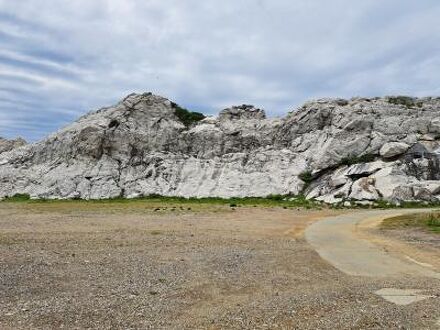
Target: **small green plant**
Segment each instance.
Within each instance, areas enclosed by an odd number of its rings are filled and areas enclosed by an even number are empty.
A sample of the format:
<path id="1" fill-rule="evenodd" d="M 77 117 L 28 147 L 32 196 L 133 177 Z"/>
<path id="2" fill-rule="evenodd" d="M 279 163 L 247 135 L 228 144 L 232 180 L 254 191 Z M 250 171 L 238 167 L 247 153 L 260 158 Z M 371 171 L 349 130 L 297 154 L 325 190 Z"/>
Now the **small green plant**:
<path id="1" fill-rule="evenodd" d="M 192 112 L 186 109 L 181 107 L 175 103 L 173 101 L 172 104 L 173 109 L 174 107 L 175 113 L 176 115 L 183 124 L 187 127 L 191 126 L 193 124 L 206 118 L 202 113 L 196 112 Z"/>
<path id="2" fill-rule="evenodd" d="M 373 154 L 363 154 L 365 155 L 357 156 L 352 156 L 346 157 L 341 160 L 339 164 L 341 165 L 345 165 L 350 166 L 355 164 L 372 162 L 373 161 L 375 160 L 375 155 Z"/>
<path id="3" fill-rule="evenodd" d="M 311 172 L 309 171 L 304 171 L 298 175 L 299 178 L 307 184 L 309 184 L 313 181 L 313 177 Z"/>

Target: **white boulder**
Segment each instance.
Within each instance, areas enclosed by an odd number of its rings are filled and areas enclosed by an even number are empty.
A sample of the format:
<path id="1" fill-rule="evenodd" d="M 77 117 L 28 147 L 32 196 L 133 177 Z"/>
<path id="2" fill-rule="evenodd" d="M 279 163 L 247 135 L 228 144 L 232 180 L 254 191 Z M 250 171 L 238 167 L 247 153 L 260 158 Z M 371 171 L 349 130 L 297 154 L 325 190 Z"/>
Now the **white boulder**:
<path id="1" fill-rule="evenodd" d="M 400 155 L 404 153 L 409 149 L 409 145 L 405 143 L 401 142 L 390 142 L 383 145 L 380 150 L 380 155 L 384 158 L 392 158 Z"/>

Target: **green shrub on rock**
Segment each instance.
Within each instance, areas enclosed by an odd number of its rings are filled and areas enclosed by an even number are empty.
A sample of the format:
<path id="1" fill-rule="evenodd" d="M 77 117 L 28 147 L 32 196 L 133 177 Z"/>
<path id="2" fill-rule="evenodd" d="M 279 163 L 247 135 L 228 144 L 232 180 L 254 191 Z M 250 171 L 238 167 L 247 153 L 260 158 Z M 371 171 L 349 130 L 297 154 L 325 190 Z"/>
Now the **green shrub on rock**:
<path id="1" fill-rule="evenodd" d="M 175 103 L 173 101 L 172 104 L 173 109 L 174 107 L 175 113 L 176 115 L 183 124 L 187 127 L 188 127 L 197 122 L 202 120 L 207 117 L 201 113 L 197 112 L 192 112 L 186 109 L 181 107 Z"/>

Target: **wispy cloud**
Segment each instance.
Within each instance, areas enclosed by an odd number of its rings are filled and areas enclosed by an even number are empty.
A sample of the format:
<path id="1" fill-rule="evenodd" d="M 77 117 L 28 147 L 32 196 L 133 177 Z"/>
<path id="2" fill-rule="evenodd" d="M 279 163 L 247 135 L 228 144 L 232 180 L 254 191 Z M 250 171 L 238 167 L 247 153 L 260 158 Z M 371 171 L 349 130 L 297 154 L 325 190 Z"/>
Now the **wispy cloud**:
<path id="1" fill-rule="evenodd" d="M 265 108 L 270 115 L 281 115 L 309 98 L 363 95 L 367 96 L 393 94 L 439 95 L 440 87 L 440 5 L 439 1 L 386 0 L 349 1 L 289 0 L 208 0 L 203 2 L 194 0 L 80 0 L 70 1 L 26 0 L 18 1 L 0 0 L 0 136 L 13 137 L 19 134 L 33 141 L 68 123 L 89 110 L 114 103 L 126 94 L 135 91 L 151 91 L 169 97 L 185 106 L 209 113 L 235 103 L 252 103 Z"/>

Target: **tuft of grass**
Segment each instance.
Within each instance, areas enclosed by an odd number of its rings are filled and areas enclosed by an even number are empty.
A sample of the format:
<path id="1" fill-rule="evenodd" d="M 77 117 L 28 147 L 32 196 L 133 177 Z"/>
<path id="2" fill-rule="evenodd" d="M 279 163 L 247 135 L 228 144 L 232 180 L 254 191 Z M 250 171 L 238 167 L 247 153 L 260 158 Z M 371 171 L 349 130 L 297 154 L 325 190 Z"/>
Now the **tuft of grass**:
<path id="1" fill-rule="evenodd" d="M 374 154 L 364 154 L 366 155 L 356 156 L 351 156 L 343 158 L 340 162 L 339 165 L 345 165 L 350 166 L 355 164 L 364 163 L 368 163 L 374 161 L 376 157 L 375 156 Z"/>

